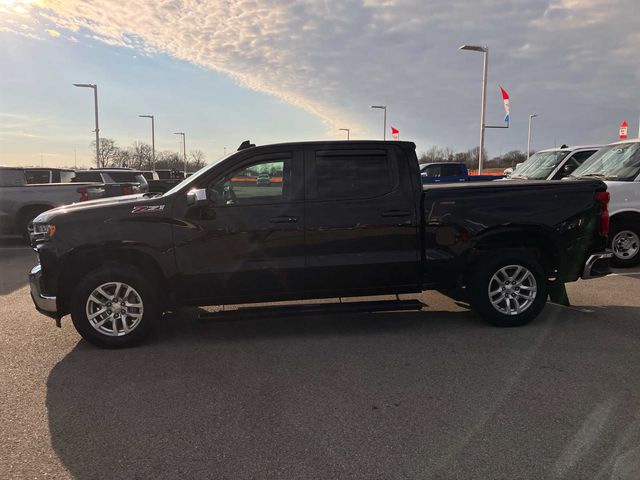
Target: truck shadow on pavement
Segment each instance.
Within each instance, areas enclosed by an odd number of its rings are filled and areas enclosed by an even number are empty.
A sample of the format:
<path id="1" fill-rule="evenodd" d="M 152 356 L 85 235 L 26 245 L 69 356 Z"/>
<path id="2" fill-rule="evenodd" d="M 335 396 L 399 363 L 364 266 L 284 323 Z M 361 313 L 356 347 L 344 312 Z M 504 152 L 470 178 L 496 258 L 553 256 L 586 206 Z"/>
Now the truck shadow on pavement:
<path id="1" fill-rule="evenodd" d="M 619 374 L 635 379 L 640 372 L 638 341 L 620 333 L 633 317 L 640 323 L 639 308 L 611 308 L 621 324 L 599 328 L 593 313 L 549 306 L 541 319 L 522 329 L 489 328 L 471 312 L 424 312 L 296 317 L 204 323 L 194 319 L 199 309 L 187 309 L 163 319 L 153 340 L 138 348 L 117 351 L 99 350 L 82 341 L 51 371 L 47 384 L 47 404 L 51 442 L 56 454 L 74 477 L 116 479 L 149 478 L 417 478 L 438 473 L 447 478 L 469 477 L 546 478 L 553 476 L 549 468 L 572 470 L 576 465 L 592 473 L 605 463 L 603 455 L 576 464 L 571 451 L 572 438 L 601 402 L 610 402 L 609 414 L 595 440 L 604 435 L 624 454 L 627 444 L 616 443 L 623 430 L 631 443 L 640 440 L 636 409 L 612 381 Z M 590 366 L 595 361 L 586 351 L 599 348 L 616 339 L 605 372 Z M 638 395 L 638 385 L 627 385 L 627 395 Z M 531 451 L 541 455 L 532 462 Z"/>

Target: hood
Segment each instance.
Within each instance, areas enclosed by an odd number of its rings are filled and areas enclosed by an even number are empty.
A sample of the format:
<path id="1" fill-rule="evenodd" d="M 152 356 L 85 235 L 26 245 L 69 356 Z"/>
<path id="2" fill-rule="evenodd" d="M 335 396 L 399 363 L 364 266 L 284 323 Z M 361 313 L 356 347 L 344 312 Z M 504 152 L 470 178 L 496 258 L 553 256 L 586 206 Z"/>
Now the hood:
<path id="1" fill-rule="evenodd" d="M 34 223 L 47 223 L 57 216 L 79 211 L 86 211 L 94 209 L 98 209 L 115 206 L 122 206 L 128 204 L 135 204 L 142 201 L 146 201 L 155 198 L 142 193 L 136 194 L 92 200 L 65 205 L 46 211 L 39 215 L 34 219 Z"/>

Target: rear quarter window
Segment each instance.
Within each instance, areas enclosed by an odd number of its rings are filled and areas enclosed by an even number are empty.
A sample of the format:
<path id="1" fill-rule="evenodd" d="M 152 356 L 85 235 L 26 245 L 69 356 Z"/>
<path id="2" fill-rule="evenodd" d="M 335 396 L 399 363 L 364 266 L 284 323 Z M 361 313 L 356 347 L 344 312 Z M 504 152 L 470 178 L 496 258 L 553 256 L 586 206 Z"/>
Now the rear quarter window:
<path id="1" fill-rule="evenodd" d="M 76 175 L 75 172 L 71 171 L 60 171 L 60 182 L 63 183 L 68 183 L 73 181 Z"/>
<path id="2" fill-rule="evenodd" d="M 94 182 L 103 183 L 102 175 L 98 172 L 76 172 L 75 176 L 73 179 L 74 182 Z"/>
<path id="3" fill-rule="evenodd" d="M 118 172 L 107 172 L 108 176 L 116 183 L 141 183 L 141 180 L 146 182 L 143 175 L 137 172 L 125 171 Z"/>

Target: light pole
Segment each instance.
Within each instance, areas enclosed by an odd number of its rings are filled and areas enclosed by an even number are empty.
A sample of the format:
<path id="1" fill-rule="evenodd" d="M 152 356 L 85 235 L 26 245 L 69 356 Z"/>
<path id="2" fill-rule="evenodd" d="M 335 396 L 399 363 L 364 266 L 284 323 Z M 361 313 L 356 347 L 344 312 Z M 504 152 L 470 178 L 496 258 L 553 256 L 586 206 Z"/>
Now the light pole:
<path id="1" fill-rule="evenodd" d="M 374 105 L 370 108 L 377 109 L 382 109 L 384 110 L 383 129 L 383 140 L 386 140 L 386 129 L 387 111 L 387 107 L 383 105 Z"/>
<path id="2" fill-rule="evenodd" d="M 478 160 L 478 173 L 482 175 L 483 167 L 483 159 L 484 139 L 485 121 L 486 99 L 486 89 L 488 65 L 488 52 L 489 50 L 487 46 L 477 46 L 464 44 L 458 48 L 462 50 L 474 51 L 483 53 L 483 74 L 481 106 L 480 129 L 480 140 Z"/>
<path id="3" fill-rule="evenodd" d="M 94 89 L 94 95 L 95 117 L 95 124 L 96 146 L 96 163 L 98 168 L 100 168 L 100 157 L 99 134 L 98 109 L 98 103 L 97 84 L 72 84 L 77 87 L 90 88 Z"/>
<path id="4" fill-rule="evenodd" d="M 537 114 L 530 114 L 529 116 L 528 129 L 528 133 L 527 154 L 527 160 L 528 160 L 530 156 L 530 152 L 531 148 L 530 149 L 531 141 L 531 131 L 532 119 L 538 116 Z"/>
<path id="5" fill-rule="evenodd" d="M 174 132 L 174 134 L 179 135 L 181 135 L 183 140 L 183 148 L 184 168 L 184 178 L 186 178 L 187 174 L 187 163 L 186 150 L 186 146 L 185 133 L 183 132 Z"/>
<path id="6" fill-rule="evenodd" d="M 152 170 L 155 171 L 155 139 L 154 116 L 152 115 L 139 115 L 139 117 L 144 118 L 151 118 L 152 134 Z"/>
<path id="7" fill-rule="evenodd" d="M 347 133 L 347 140 L 350 140 L 350 129 L 348 128 L 340 128 L 339 131 L 346 131 Z"/>

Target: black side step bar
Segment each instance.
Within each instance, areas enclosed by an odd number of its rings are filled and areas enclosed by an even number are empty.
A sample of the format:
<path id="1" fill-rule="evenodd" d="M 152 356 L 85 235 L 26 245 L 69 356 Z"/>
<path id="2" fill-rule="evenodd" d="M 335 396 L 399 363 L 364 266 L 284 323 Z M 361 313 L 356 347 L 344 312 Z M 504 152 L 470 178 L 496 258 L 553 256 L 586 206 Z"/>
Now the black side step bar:
<path id="1" fill-rule="evenodd" d="M 427 305 L 418 300 L 393 300 L 389 301 L 363 301 L 339 303 L 299 304 L 252 307 L 240 307 L 236 309 L 202 313 L 197 316 L 200 321 L 218 320 L 224 320 L 240 318 L 260 318 L 341 313 L 365 313 L 399 311 L 411 311 L 420 310 Z"/>

